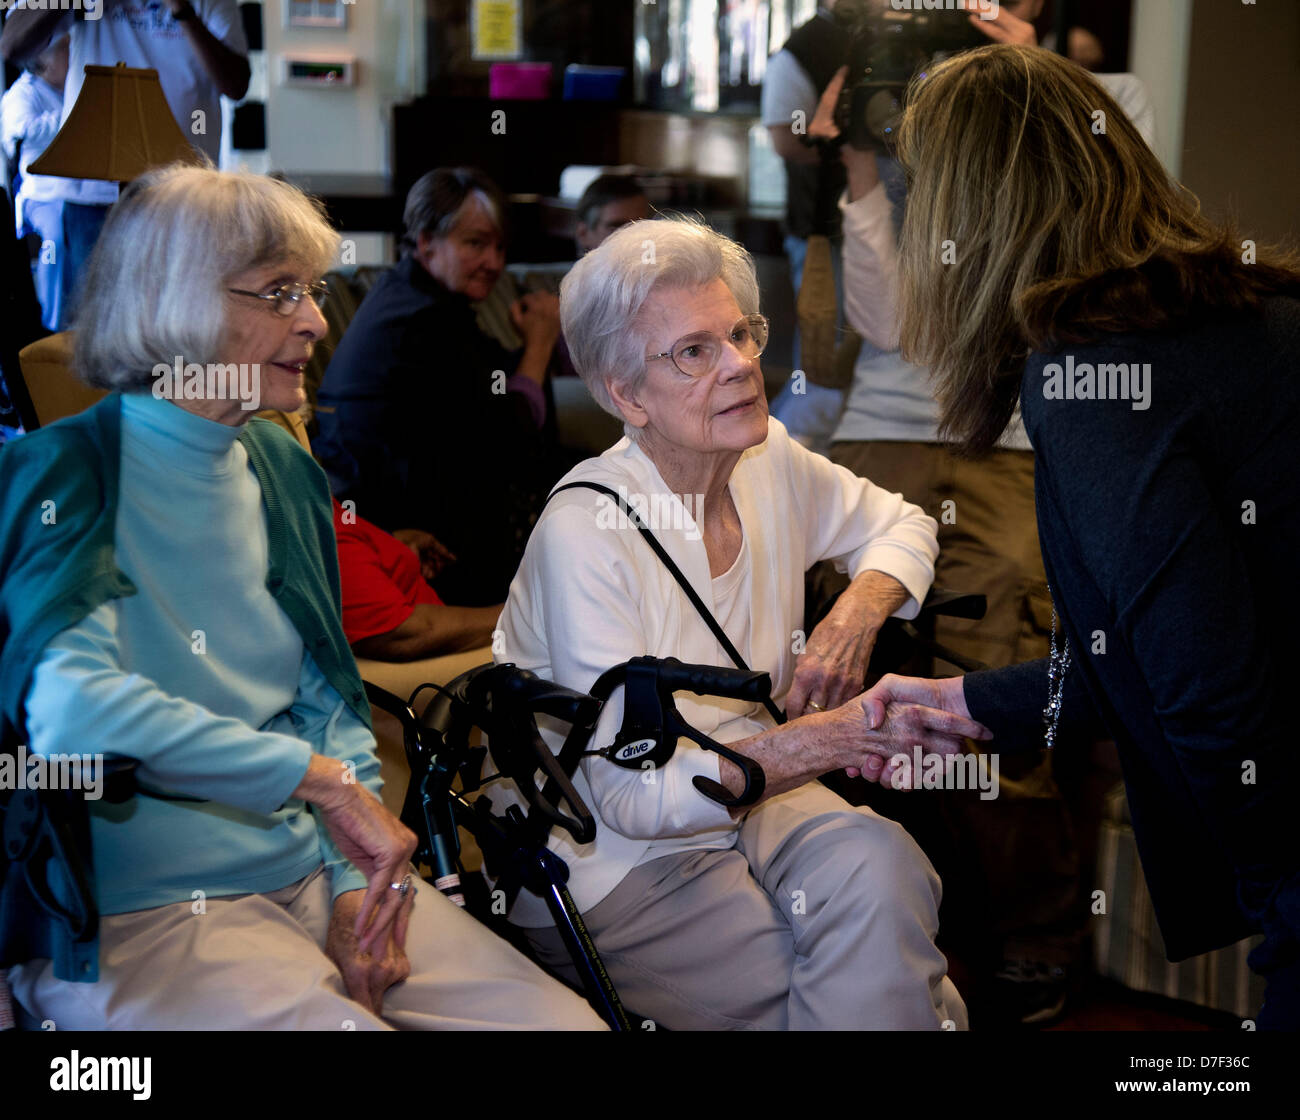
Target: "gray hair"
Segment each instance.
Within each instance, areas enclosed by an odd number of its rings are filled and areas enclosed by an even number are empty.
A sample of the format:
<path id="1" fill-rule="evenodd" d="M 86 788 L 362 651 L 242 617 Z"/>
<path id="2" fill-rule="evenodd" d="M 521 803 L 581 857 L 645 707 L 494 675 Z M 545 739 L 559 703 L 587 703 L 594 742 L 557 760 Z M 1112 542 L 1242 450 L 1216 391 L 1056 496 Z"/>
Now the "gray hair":
<path id="1" fill-rule="evenodd" d="M 418 236 L 423 233 L 436 238 L 446 237 L 466 213 L 476 207 L 481 208 L 496 227 L 504 231 L 504 200 L 498 187 L 488 176 L 474 168 L 437 168 L 425 174 L 408 190 L 404 210 L 404 233 L 402 247 L 407 253 L 415 248 Z"/>
<path id="2" fill-rule="evenodd" d="M 125 188 L 110 213 L 82 277 L 83 293 L 76 312 L 75 365 L 82 379 L 95 387 L 131 391 L 152 386 L 154 365 L 176 359 L 203 364 L 219 361 L 227 325 L 226 284 L 239 273 L 283 261 L 298 264 L 317 277 L 334 261 L 339 241 L 318 203 L 284 181 L 247 173 L 223 173 L 212 168 L 173 164 L 144 174 Z"/>
<path id="3" fill-rule="evenodd" d="M 560 306 L 562 331 L 575 368 L 597 403 L 606 411 L 622 419 L 605 383 L 608 378 L 630 393 L 639 388 L 647 372 L 644 334 L 638 321 L 643 306 L 654 290 L 695 288 L 722 278 L 745 316 L 759 312 L 760 295 L 753 259 L 740 244 L 716 232 L 697 218 L 675 217 L 657 220 L 637 221 L 621 227 L 574 265 L 561 284 Z M 638 430 L 625 423 L 625 432 L 635 440 Z"/>

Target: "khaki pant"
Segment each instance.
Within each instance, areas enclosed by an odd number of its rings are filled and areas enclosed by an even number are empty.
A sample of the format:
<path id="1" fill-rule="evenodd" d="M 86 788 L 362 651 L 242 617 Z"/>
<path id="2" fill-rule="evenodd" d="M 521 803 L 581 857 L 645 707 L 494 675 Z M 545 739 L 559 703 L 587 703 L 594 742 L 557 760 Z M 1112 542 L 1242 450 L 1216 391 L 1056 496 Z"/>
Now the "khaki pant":
<path id="1" fill-rule="evenodd" d="M 994 668 L 1047 656 L 1050 647 L 1051 605 L 1036 527 L 1033 452 L 997 449 L 984 459 L 963 461 L 938 444 L 899 441 L 837 442 L 830 449 L 831 460 L 918 505 L 939 522 L 935 585 L 948 590 L 984 593 L 989 605 L 981 620 L 935 619 L 935 641 Z M 969 854 L 976 866 L 988 908 L 987 922 L 1007 953 L 1064 964 L 1076 954 L 1087 922 L 1079 901 L 1079 855 L 1070 815 L 1044 750 L 1001 756 L 998 798 L 984 803 L 972 791 L 940 793 L 956 845 Z M 940 664 L 937 675 L 951 675 L 954 669 Z"/>
<path id="2" fill-rule="evenodd" d="M 524 1029 L 599 1030 L 604 1026 L 586 1003 L 418 878 L 406 947 L 411 977 L 387 991 L 379 1019 L 348 997 L 339 971 L 323 953 L 332 905 L 325 869 L 276 892 L 206 899 L 204 913 L 194 914 L 190 901 L 102 918 L 100 930 L 100 979 L 95 985 L 55 981 L 49 961 L 35 961 L 8 970 L 14 998 L 36 1018 L 53 1021 L 58 1030 L 375 1030 Z"/>
<path id="3" fill-rule="evenodd" d="M 950 590 L 984 593 L 989 603 L 983 620 L 939 618 L 935 620 L 935 640 L 995 668 L 1048 655 L 1051 604 L 1036 530 L 1033 453 L 1028 451 L 997 450 L 984 460 L 959 460 L 941 445 L 915 442 L 839 442 L 831 445 L 831 459 L 889 491 L 900 493 L 938 521 L 939 554 L 934 585 Z"/>
<path id="4" fill-rule="evenodd" d="M 941 884 L 927 858 L 902 827 L 862 807 L 857 809 L 815 782 L 762 804 L 744 819 L 736 848 L 671 854 L 634 868 L 610 895 L 583 916 L 626 1009 L 671 1029 L 936 1029 L 966 1029 L 966 1007 L 946 974 L 946 960 L 935 945 Z M 541 960 L 576 985 L 578 981 L 556 929 L 526 930 Z"/>

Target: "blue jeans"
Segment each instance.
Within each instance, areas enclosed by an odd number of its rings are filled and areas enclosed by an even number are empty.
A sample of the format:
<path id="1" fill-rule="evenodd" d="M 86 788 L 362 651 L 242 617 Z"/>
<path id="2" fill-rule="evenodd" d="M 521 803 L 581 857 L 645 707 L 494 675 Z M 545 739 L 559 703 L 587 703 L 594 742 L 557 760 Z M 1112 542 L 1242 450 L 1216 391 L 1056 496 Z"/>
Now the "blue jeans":
<path id="1" fill-rule="evenodd" d="M 41 240 L 41 246 L 33 266 L 33 278 L 36 295 L 41 308 L 42 323 L 50 331 L 62 330 L 61 319 L 64 312 L 60 272 L 65 253 L 62 200 L 27 200 L 23 202 L 23 233 L 36 233 Z"/>
<path id="2" fill-rule="evenodd" d="M 75 310 L 81 276 L 109 212 L 110 206 L 63 202 L 62 231 L 63 241 L 61 257 L 57 264 L 59 291 L 58 321 L 45 323 L 52 330 L 64 330 L 70 325 Z"/>

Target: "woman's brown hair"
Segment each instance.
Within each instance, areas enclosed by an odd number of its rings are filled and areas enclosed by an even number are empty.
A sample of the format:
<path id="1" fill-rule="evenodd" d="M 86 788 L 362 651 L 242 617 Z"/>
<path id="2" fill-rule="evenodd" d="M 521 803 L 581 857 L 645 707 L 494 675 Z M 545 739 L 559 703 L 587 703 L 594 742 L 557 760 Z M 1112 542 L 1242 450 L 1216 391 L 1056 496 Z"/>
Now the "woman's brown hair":
<path id="1" fill-rule="evenodd" d="M 1211 312 L 1256 308 L 1264 295 L 1300 288 L 1300 258 L 1292 252 L 1257 251 L 1254 263 L 1244 263 L 1243 246 L 1234 231 L 1205 219 L 1194 196 L 1173 181 L 1111 96 L 1085 70 L 1045 49 L 993 44 L 953 57 L 912 82 L 899 132 L 898 154 L 910 181 L 900 248 L 900 339 L 906 357 L 931 369 L 941 410 L 940 433 L 967 454 L 981 454 L 994 446 L 1013 414 L 1028 353 L 1093 340 L 1104 334 L 1165 329 Z"/>

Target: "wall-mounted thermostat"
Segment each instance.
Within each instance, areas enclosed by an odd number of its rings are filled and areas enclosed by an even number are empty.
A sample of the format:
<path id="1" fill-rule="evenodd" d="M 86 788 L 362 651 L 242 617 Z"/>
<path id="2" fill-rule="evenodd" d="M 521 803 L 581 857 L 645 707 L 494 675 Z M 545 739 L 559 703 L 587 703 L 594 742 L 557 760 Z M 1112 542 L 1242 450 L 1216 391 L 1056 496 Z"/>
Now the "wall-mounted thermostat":
<path id="1" fill-rule="evenodd" d="M 333 54 L 325 55 L 280 54 L 280 84 L 284 86 L 310 88 L 350 87 L 355 84 L 356 62 L 354 56 Z"/>
<path id="2" fill-rule="evenodd" d="M 346 0 L 284 0 L 284 27 L 308 27 L 345 28 L 347 23 Z"/>

